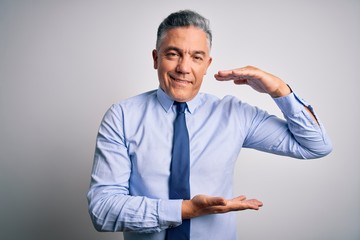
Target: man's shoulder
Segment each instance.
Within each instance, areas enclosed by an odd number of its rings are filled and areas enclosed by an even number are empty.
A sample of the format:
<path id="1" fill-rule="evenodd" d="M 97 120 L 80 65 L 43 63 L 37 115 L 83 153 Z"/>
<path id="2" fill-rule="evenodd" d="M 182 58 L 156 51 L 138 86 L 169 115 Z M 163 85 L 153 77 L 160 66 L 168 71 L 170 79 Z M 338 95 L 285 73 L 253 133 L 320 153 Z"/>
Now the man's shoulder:
<path id="1" fill-rule="evenodd" d="M 207 93 L 201 93 L 199 94 L 201 101 L 211 104 L 227 104 L 236 103 L 240 103 L 243 101 L 239 100 L 236 96 L 231 95 L 219 96 L 213 94 Z"/>
<path id="2" fill-rule="evenodd" d="M 128 98 L 121 100 L 114 104 L 120 107 L 126 108 L 139 107 L 147 104 L 152 101 L 156 100 L 156 91 L 158 90 L 150 90 L 152 91 L 145 92 Z"/>
<path id="3" fill-rule="evenodd" d="M 238 98 L 238 97 L 231 95 L 220 96 L 214 95 L 207 93 L 201 93 L 200 95 L 200 99 L 199 106 L 203 107 L 204 108 L 211 109 L 211 111 L 215 111 L 230 112 L 237 113 L 241 115 L 245 113 L 246 112 L 256 110 L 256 107 L 245 102 Z"/>

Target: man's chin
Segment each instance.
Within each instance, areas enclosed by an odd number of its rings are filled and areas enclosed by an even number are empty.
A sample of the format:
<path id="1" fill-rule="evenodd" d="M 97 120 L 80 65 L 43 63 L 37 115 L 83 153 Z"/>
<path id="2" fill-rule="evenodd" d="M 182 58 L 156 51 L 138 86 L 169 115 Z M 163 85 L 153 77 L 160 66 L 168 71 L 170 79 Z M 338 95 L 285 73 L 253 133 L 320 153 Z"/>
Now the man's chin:
<path id="1" fill-rule="evenodd" d="M 174 101 L 181 102 L 187 102 L 191 100 L 196 96 L 188 93 L 181 93 L 181 91 L 177 91 L 176 93 L 172 93 L 170 96 Z"/>

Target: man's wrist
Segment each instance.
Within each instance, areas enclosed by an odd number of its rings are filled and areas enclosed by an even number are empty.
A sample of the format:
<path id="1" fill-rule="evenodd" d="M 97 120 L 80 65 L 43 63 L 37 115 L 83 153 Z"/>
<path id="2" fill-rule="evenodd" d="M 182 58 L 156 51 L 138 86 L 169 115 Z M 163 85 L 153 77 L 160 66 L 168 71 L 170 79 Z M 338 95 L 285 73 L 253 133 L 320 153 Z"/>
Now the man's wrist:
<path id="1" fill-rule="evenodd" d="M 182 203 L 182 209 L 181 207 L 182 213 L 182 219 L 191 219 L 193 216 L 190 214 L 192 213 L 190 205 L 191 205 L 191 200 L 183 200 Z"/>
<path id="2" fill-rule="evenodd" d="M 273 98 L 277 98 L 286 96 L 292 93 L 292 90 L 288 84 L 283 83 L 277 90 L 277 91 L 274 92 L 269 95 Z"/>

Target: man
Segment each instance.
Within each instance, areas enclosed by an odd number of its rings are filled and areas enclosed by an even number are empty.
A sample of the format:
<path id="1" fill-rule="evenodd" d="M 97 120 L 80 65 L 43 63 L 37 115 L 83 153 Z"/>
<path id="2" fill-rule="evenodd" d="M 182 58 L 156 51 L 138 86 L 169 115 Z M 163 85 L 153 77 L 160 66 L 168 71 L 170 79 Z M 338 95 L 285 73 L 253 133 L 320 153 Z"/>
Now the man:
<path id="1" fill-rule="evenodd" d="M 241 148 L 245 147 L 276 154 L 305 159 L 322 157 L 331 152 L 332 147 L 323 127 L 311 107 L 294 94 L 287 84 L 277 77 L 254 67 L 247 67 L 217 72 L 214 77 L 220 81 L 232 80 L 236 84 L 247 84 L 259 92 L 269 94 L 274 100 L 284 114 L 286 121 L 270 115 L 231 96 L 220 99 L 209 94 L 199 93 L 203 78 L 212 60 L 210 56 L 212 36 L 206 19 L 192 11 L 179 11 L 168 16 L 159 26 L 156 47 L 152 54 L 160 85 L 158 89 L 141 94 L 113 105 L 106 113 L 100 126 L 97 140 L 91 184 L 88 195 L 90 215 L 97 231 L 123 231 L 125 239 L 169 239 L 170 232 L 188 224 L 186 230 L 191 239 L 236 239 L 236 211 L 250 209 L 258 210 L 263 204 L 258 200 L 232 196 L 234 166 Z M 189 151 L 189 178 L 184 177 L 180 182 L 188 181 L 191 197 L 182 199 L 169 197 L 173 187 L 170 179 L 177 174 L 177 169 L 171 169 L 176 154 L 172 152 L 178 147 L 175 143 L 174 123 L 178 115 L 176 107 L 186 101 L 185 119 L 188 133 Z"/>

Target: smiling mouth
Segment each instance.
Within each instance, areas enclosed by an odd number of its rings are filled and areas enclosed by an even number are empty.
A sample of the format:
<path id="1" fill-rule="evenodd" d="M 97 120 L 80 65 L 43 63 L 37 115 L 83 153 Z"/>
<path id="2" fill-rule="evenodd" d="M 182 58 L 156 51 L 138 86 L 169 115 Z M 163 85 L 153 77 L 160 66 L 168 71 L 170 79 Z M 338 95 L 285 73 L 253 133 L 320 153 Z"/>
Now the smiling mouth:
<path id="1" fill-rule="evenodd" d="M 177 78 L 171 75 L 169 75 L 170 79 L 178 83 L 187 84 L 191 84 L 192 82 L 188 80 L 185 79 Z"/>

